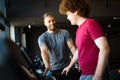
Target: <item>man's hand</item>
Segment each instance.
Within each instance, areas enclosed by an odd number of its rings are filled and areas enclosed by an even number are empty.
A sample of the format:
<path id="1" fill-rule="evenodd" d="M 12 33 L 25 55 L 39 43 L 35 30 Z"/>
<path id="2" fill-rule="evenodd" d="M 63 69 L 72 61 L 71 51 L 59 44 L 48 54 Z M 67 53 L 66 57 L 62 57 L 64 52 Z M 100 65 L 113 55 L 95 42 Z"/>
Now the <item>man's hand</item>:
<path id="1" fill-rule="evenodd" d="M 43 73 L 43 76 L 46 76 L 47 71 L 50 70 L 51 70 L 51 66 L 47 66 L 49 67 L 46 67 Z"/>
<path id="2" fill-rule="evenodd" d="M 61 74 L 65 74 L 67 76 L 70 69 L 71 68 L 67 67 L 65 68 L 64 68 Z"/>

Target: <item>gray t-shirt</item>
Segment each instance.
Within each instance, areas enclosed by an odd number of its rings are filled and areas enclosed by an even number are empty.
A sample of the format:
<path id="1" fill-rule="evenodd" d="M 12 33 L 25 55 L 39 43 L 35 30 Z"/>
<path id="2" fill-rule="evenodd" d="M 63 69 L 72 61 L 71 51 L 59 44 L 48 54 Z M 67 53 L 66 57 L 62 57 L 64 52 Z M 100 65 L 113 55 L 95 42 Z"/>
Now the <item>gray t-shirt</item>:
<path id="1" fill-rule="evenodd" d="M 67 30 L 59 29 L 58 30 L 55 34 L 48 33 L 47 31 L 43 33 L 43 34 L 39 36 L 38 41 L 39 46 L 47 45 L 49 49 L 50 61 L 50 63 L 53 71 L 54 70 L 60 69 L 65 67 L 69 64 L 70 60 L 70 56 L 69 58 L 71 52 L 70 51 L 68 48 L 67 44 L 67 40 L 68 42 L 71 38 L 71 37 L 68 31 Z"/>

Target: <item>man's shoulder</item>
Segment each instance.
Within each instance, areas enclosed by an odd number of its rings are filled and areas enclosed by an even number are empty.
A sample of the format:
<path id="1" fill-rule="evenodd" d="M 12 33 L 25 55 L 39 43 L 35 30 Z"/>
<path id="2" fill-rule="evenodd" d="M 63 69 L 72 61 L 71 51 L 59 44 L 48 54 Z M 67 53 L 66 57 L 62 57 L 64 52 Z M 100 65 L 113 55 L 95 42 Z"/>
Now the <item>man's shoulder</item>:
<path id="1" fill-rule="evenodd" d="M 38 39 L 47 37 L 47 32 L 45 32 L 41 34 L 38 38 Z"/>
<path id="2" fill-rule="evenodd" d="M 48 34 L 47 32 L 43 32 L 40 36 L 44 36 Z"/>
<path id="3" fill-rule="evenodd" d="M 59 29 L 59 31 L 64 32 L 68 32 L 68 30 L 64 29 Z"/>

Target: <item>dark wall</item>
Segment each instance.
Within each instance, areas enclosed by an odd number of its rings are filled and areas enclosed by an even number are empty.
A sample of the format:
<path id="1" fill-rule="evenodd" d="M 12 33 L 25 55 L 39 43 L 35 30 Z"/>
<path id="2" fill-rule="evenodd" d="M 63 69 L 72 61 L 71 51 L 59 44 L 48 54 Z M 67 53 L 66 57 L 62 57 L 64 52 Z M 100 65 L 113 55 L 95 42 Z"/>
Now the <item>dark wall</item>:
<path id="1" fill-rule="evenodd" d="M 43 22 L 43 20 L 41 16 L 46 12 L 53 12 L 56 18 L 56 21 L 59 23 L 68 22 L 68 20 L 67 20 L 65 15 L 62 15 L 60 14 L 58 8 L 59 10 L 59 5 L 61 1 L 62 0 L 4 0 L 9 3 L 5 3 L 8 4 L 7 7 L 7 14 L 8 18 L 12 24 L 12 25 L 17 26 L 27 26 L 28 24 L 37 25 L 44 25 Z M 90 0 L 90 9 L 91 7 L 90 16 L 93 17 L 97 17 L 110 16 L 117 17 L 115 16 L 120 16 L 120 0 Z"/>
<path id="2" fill-rule="evenodd" d="M 110 54 L 110 59 L 120 59 L 120 32 L 109 32 L 107 35 L 108 41 L 111 49 Z"/>

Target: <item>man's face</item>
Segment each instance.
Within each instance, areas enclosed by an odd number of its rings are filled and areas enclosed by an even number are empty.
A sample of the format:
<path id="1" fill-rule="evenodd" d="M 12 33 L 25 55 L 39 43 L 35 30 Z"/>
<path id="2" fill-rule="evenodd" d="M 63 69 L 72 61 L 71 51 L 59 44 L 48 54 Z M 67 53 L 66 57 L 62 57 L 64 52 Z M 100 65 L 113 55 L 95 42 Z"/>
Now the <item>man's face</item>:
<path id="1" fill-rule="evenodd" d="M 71 25 L 76 25 L 76 12 L 73 13 L 69 11 L 66 12 L 67 18 L 71 23 Z"/>
<path id="2" fill-rule="evenodd" d="M 47 16 L 46 18 L 45 16 L 44 23 L 47 28 L 47 29 L 51 30 L 55 30 L 56 28 L 56 22 L 53 16 Z"/>

